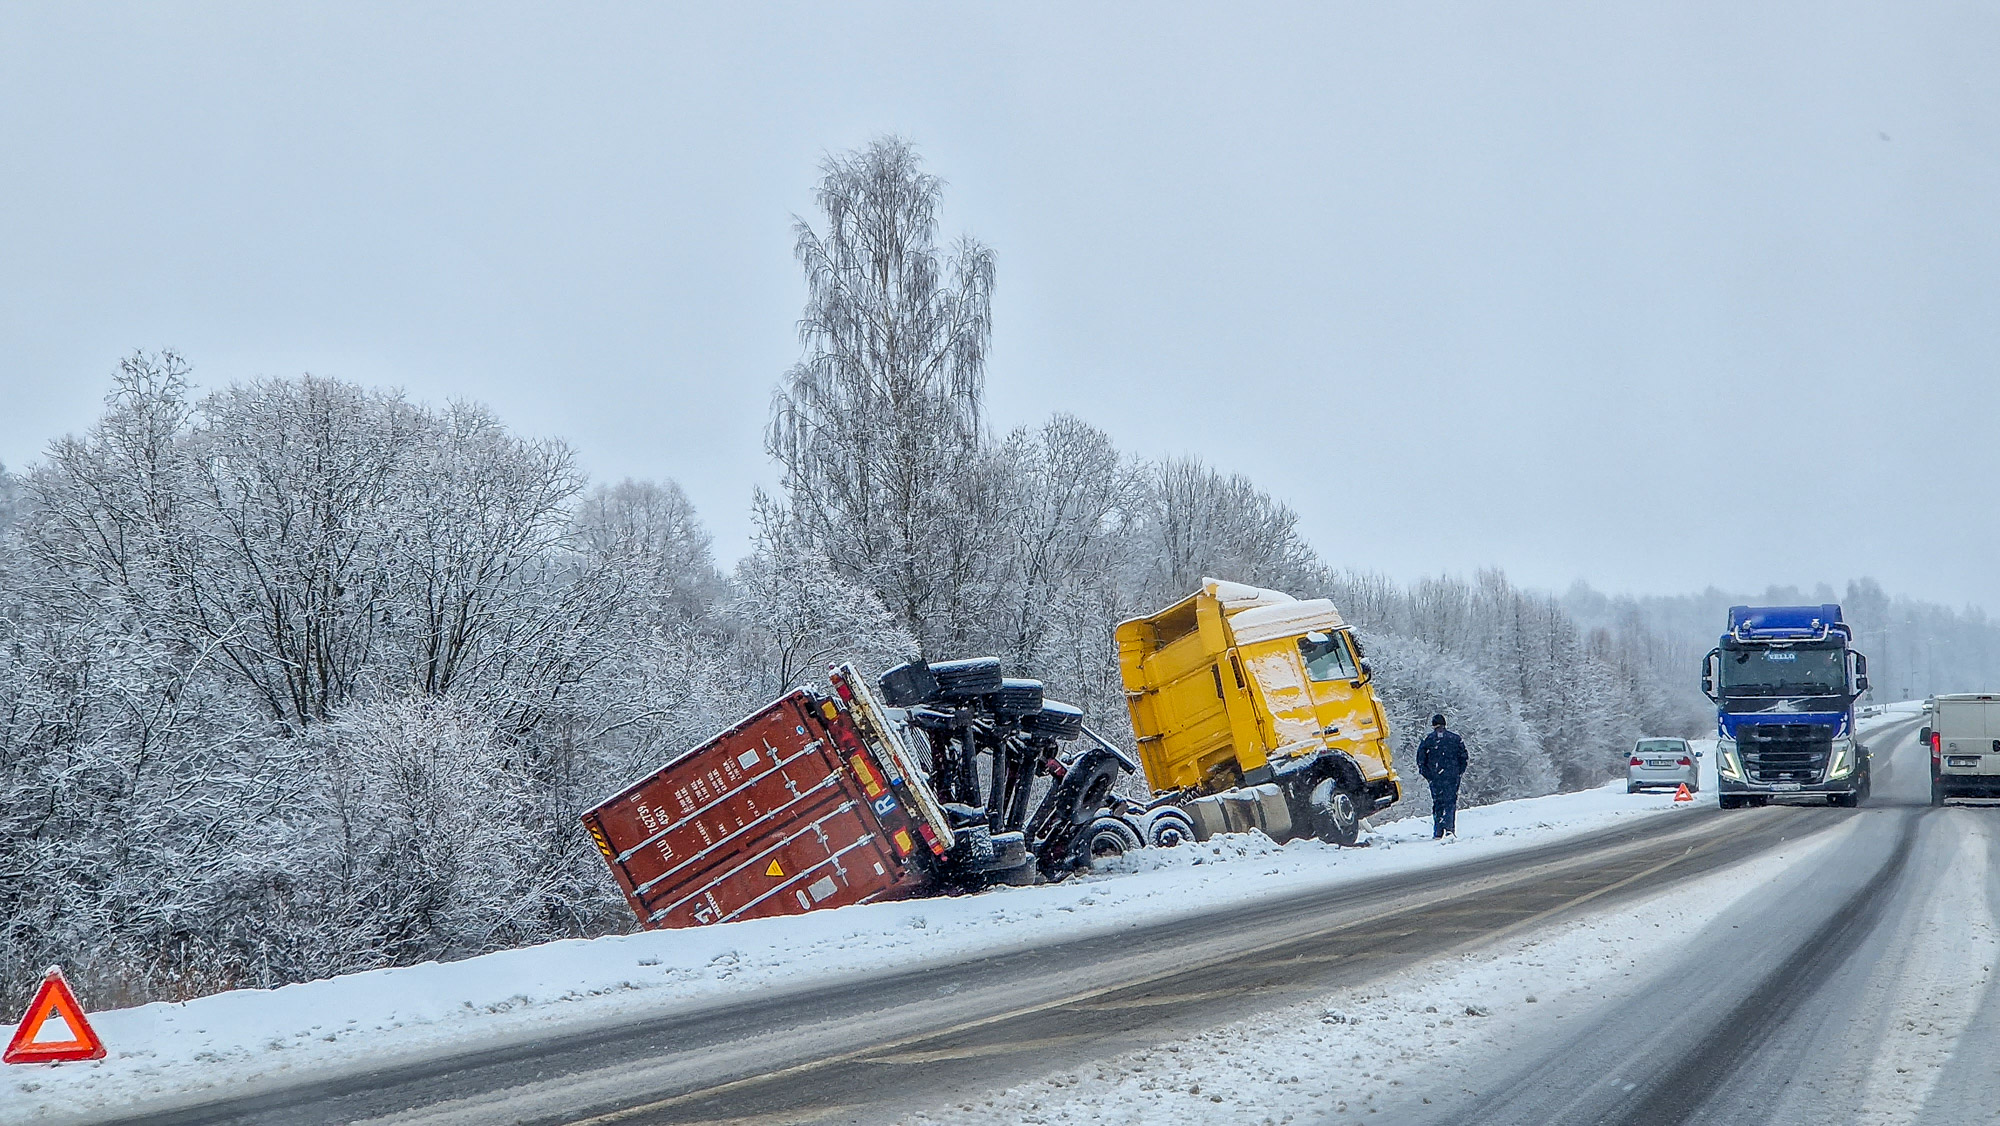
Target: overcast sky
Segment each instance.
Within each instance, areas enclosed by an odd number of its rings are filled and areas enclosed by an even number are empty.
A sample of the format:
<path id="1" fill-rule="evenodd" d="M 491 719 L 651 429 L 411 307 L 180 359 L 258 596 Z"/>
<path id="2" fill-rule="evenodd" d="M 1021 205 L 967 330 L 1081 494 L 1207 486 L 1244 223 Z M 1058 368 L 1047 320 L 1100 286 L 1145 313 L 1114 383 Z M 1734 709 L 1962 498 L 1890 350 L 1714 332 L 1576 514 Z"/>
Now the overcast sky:
<path id="1" fill-rule="evenodd" d="M 490 403 L 518 429 L 570 440 L 595 478 L 674 477 L 693 495 L 726 563 L 745 549 L 750 488 L 773 478 L 760 439 L 773 383 L 796 357 L 801 287 L 789 218 L 807 213 L 818 160 L 885 131 L 911 136 L 948 187 L 945 226 L 991 244 L 999 262 L 990 413 L 1001 429 L 1070 410 L 1140 455 L 1193 454 L 1252 478 L 1293 506 L 1328 559 L 1405 578 L 1496 564 L 1530 585 L 1660 593 L 1877 577 L 1895 592 L 1999 609 L 2000 9 L 1990 4 L 1658 4 L 1319 4 L 1290 8 L 1058 5 L 367 7 L 9 4 L 0 24 L 0 460 L 19 469 L 54 436 L 90 425 L 118 358 L 136 348 L 182 350 L 205 385 L 305 371 Z"/>

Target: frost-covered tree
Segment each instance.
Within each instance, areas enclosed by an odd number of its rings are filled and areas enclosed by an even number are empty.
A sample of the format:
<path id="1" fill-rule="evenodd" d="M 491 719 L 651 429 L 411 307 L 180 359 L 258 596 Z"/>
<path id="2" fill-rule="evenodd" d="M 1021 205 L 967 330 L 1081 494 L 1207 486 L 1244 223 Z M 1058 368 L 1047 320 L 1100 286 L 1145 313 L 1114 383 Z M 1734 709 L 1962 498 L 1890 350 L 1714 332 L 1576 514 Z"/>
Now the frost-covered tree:
<path id="1" fill-rule="evenodd" d="M 870 590 L 931 656 L 944 640 L 962 632 L 968 612 L 984 603 L 987 561 L 974 512 L 987 479 L 983 453 L 984 366 L 991 333 L 992 253 L 971 238 L 961 238 L 947 251 L 937 243 L 942 181 L 921 169 L 914 147 L 900 138 L 881 138 L 857 151 L 827 158 L 816 194 L 824 226 L 796 221 L 796 249 L 809 292 L 798 327 L 805 354 L 787 373 L 775 398 L 767 446 L 781 468 L 786 517 L 797 525 L 796 535 L 840 574 Z"/>
<path id="2" fill-rule="evenodd" d="M 1139 584 L 1150 604 L 1165 605 L 1195 590 L 1204 575 L 1225 576 L 1235 580 L 1288 591 L 1312 589 L 1324 583 L 1322 564 L 1298 532 L 1296 514 L 1243 476 L 1222 474 L 1195 458 L 1168 458 L 1148 467 L 1144 473 L 1141 518 L 1136 527 L 1139 556 L 1146 566 Z"/>
<path id="3" fill-rule="evenodd" d="M 477 405 L 417 406 L 397 395 L 312 377 L 238 384 L 197 398 L 184 360 L 168 354 L 126 360 L 99 423 L 83 436 L 59 440 L 23 480 L 20 517 L 0 533 L 0 923 L 0 989 L 17 986 L 56 953 L 113 997 L 177 996 L 233 984 L 268 984 L 427 950 L 469 951 L 601 927 L 605 889 L 575 815 L 605 793 L 626 743 L 611 729 L 650 702 L 609 671 L 657 658 L 647 677 L 684 680 L 673 643 L 649 633 L 667 576 L 694 565 L 687 598 L 714 597 L 718 580 L 691 512 L 672 517 L 672 495 L 607 498 L 579 515 L 580 480 L 561 444 L 520 439 Z M 369 759 L 364 742 L 400 726 L 361 722 L 404 701 L 427 716 L 473 717 L 508 800 L 483 806 L 508 861 L 483 868 L 487 881 L 440 884 L 417 939 L 355 929 L 301 888 L 338 869 L 352 809 L 332 800 Z M 379 864 L 342 878 L 383 884 L 347 906 L 373 912 L 406 874 Z M 345 724 L 342 755 L 319 755 L 319 728 Z M 473 892 L 509 903 L 502 914 L 452 898 Z M 394 794 L 374 785 L 363 803 Z"/>
<path id="4" fill-rule="evenodd" d="M 773 501 L 759 491 L 755 504 L 756 531 L 752 553 L 736 568 L 737 597 L 729 609 L 742 628 L 742 655 L 749 661 L 753 697 L 768 698 L 808 682 L 817 682 L 829 664 L 846 658 L 873 672 L 914 655 L 919 643 L 905 625 L 882 604 L 876 592 L 834 567 L 816 548 L 809 535 Z"/>

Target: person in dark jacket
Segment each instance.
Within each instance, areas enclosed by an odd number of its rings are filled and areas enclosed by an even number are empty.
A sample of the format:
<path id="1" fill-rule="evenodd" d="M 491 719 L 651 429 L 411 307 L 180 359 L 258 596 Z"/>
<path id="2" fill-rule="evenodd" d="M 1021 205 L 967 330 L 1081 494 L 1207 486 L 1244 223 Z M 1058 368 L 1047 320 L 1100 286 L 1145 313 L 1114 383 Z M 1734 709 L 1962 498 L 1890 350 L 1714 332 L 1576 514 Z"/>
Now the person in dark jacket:
<path id="1" fill-rule="evenodd" d="M 1432 717 L 1432 732 L 1422 740 L 1418 748 L 1417 767 L 1419 774 L 1428 781 L 1432 795 L 1434 839 L 1440 839 L 1448 834 L 1455 836 L 1455 816 L 1460 780 L 1468 764 L 1469 756 L 1461 737 L 1447 728 L 1445 716 L 1439 714 Z"/>

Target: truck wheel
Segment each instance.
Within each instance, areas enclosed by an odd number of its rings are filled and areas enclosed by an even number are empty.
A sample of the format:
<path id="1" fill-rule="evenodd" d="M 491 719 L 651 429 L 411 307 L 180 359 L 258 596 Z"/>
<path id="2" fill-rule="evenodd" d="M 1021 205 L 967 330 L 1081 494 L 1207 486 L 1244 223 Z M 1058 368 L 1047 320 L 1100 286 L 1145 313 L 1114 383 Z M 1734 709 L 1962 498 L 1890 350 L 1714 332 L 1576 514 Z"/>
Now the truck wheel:
<path id="1" fill-rule="evenodd" d="M 1931 784 L 1931 793 L 1930 804 L 1934 806 L 1941 806 L 1945 804 L 1946 796 L 1941 779 L 1933 777 Z"/>
<path id="2" fill-rule="evenodd" d="M 1719 808 L 1723 810 L 1736 810 L 1743 807 L 1742 797 L 1727 795 L 1720 795 L 1718 799 Z"/>
<path id="3" fill-rule="evenodd" d="M 1121 818 L 1106 816 L 1095 820 L 1079 838 L 1082 862 L 1093 865 L 1098 861 L 1115 859 L 1141 847 L 1141 842 L 1136 832 Z"/>
<path id="4" fill-rule="evenodd" d="M 1065 778 L 1063 784 L 1072 787 L 1074 801 L 1069 810 L 1071 822 L 1078 825 L 1090 823 L 1102 809 L 1121 772 L 1121 766 L 1107 755 L 1094 755 L 1078 767 L 1086 773 Z"/>
<path id="5" fill-rule="evenodd" d="M 1158 848 L 1171 848 L 1198 839 L 1191 818 L 1177 810 L 1158 810 L 1146 827 L 1146 845 Z"/>
<path id="6" fill-rule="evenodd" d="M 1339 787 L 1336 780 L 1329 778 L 1319 782 L 1311 792 L 1309 803 L 1313 813 L 1312 828 L 1313 836 L 1325 842 L 1344 847 L 1351 846 L 1358 842 L 1361 816 L 1355 793 Z"/>

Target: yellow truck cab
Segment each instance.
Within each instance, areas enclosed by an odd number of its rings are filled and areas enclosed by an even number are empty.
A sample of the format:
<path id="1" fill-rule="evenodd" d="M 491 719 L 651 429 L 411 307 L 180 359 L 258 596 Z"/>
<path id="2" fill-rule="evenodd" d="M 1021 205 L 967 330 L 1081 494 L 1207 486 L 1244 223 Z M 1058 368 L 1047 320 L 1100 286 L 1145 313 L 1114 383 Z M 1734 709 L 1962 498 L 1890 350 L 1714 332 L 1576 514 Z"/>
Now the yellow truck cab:
<path id="1" fill-rule="evenodd" d="M 1347 624 L 1331 602 L 1205 578 L 1201 590 L 1161 612 L 1121 623 L 1116 631 L 1121 673 L 1143 770 L 1156 797 L 1150 838 L 1156 837 L 1165 807 L 1178 806 L 1198 840 L 1219 832 L 1258 829 L 1279 840 L 1312 835 L 1342 845 L 1356 842 L 1362 819 L 1400 800 L 1400 785 L 1391 761 L 1387 719 L 1370 685 L 1371 673 Z"/>

